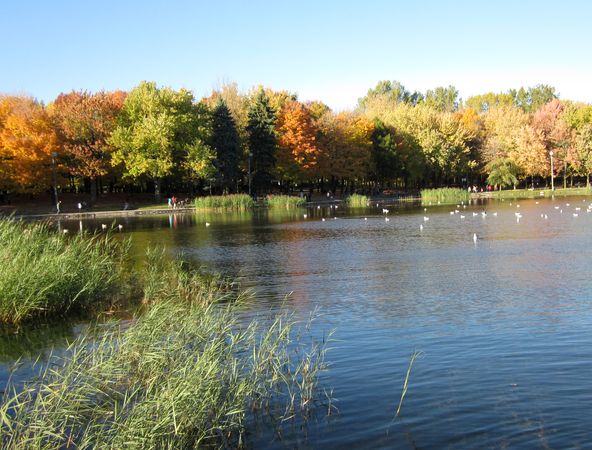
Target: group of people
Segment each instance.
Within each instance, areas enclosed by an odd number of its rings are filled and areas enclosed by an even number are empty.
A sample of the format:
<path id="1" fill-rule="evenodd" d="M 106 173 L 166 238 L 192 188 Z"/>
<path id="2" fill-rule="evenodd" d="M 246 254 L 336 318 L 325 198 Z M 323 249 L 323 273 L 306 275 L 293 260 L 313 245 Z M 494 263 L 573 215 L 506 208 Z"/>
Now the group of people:
<path id="1" fill-rule="evenodd" d="M 490 192 L 494 189 L 493 188 L 492 186 L 488 184 L 485 188 L 481 187 L 477 187 L 476 185 L 470 186 L 469 185 L 467 189 L 469 193 L 485 192 Z"/>

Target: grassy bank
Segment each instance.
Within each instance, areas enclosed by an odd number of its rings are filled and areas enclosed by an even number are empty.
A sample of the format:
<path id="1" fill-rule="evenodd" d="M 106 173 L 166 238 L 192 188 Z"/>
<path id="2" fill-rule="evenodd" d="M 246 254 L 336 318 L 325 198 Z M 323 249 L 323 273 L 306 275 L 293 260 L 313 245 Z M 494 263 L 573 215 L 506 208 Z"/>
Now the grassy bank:
<path id="1" fill-rule="evenodd" d="M 422 204 L 452 204 L 466 202 L 471 198 L 467 190 L 459 188 L 439 188 L 437 189 L 425 189 L 421 190 L 421 198 Z"/>
<path id="2" fill-rule="evenodd" d="M 12 219 L 2 219 L 0 223 L 0 313 L 0 322 L 12 324 L 17 324 L 25 320 L 46 316 L 61 315 L 74 311 L 85 312 L 102 308 L 119 297 L 124 291 L 123 264 L 127 254 L 127 244 L 115 241 L 104 235 L 94 237 L 77 235 L 69 236 L 55 231 L 42 224 L 28 224 Z"/>
<path id="3" fill-rule="evenodd" d="M 247 194 L 231 194 L 233 195 L 197 197 L 194 202 L 195 209 L 235 209 L 242 210 L 252 208 L 254 205 L 253 199 Z"/>
<path id="4" fill-rule="evenodd" d="M 592 195 L 592 189 L 584 187 L 582 188 L 558 188 L 553 191 L 550 189 L 511 189 L 499 191 L 496 191 L 491 194 L 492 198 L 504 199 L 507 198 L 533 198 L 557 196 L 579 196 Z"/>
<path id="5" fill-rule="evenodd" d="M 369 198 L 366 196 L 357 194 L 353 194 L 346 198 L 346 202 L 347 206 L 352 207 L 367 207 L 369 204 Z"/>
<path id="6" fill-rule="evenodd" d="M 304 198 L 294 196 L 282 195 L 268 195 L 265 201 L 266 205 L 271 208 L 295 208 L 304 206 L 306 202 Z"/>
<path id="7" fill-rule="evenodd" d="M 167 261 L 158 250 L 148 254 L 149 263 L 140 278 L 143 288 L 144 311 L 126 327 L 115 323 L 94 342 L 90 336 L 82 336 L 71 344 L 64 356 L 50 356 L 37 379 L 21 388 L 10 384 L 0 398 L 0 447 L 15 449 L 44 448 L 236 448 L 245 444 L 247 419 L 268 415 L 281 424 L 286 419 L 300 420 L 315 406 L 318 393 L 317 378 L 324 365 L 324 348 L 308 341 L 304 346 L 298 339 L 306 331 L 290 315 L 269 316 L 246 322 L 240 320 L 236 310 L 250 297 L 224 280 L 194 272 L 180 261 Z"/>

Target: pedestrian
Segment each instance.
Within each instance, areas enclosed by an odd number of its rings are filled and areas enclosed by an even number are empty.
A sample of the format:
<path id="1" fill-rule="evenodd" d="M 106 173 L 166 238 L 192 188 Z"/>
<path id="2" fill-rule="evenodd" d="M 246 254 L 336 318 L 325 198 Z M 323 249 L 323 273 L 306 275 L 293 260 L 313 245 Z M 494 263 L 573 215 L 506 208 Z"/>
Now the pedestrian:
<path id="1" fill-rule="evenodd" d="M 175 196 L 172 196 L 171 201 L 172 199 L 172 206 L 174 210 L 176 207 L 177 200 Z"/>
<path id="2" fill-rule="evenodd" d="M 80 211 L 81 213 L 82 207 L 82 203 L 78 202 L 77 205 L 79 213 Z"/>
<path id="3" fill-rule="evenodd" d="M 60 209 L 61 201 L 58 201 L 56 205 L 57 213 L 58 214 L 60 214 Z"/>

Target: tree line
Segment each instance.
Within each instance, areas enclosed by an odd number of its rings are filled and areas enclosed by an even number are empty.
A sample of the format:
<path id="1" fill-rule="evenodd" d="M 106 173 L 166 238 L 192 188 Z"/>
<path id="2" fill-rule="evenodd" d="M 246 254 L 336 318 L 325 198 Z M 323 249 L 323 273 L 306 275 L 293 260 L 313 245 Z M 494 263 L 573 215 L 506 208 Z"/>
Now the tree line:
<path id="1" fill-rule="evenodd" d="M 550 176 L 550 158 L 553 151 L 556 173 L 566 183 L 569 177 L 588 177 L 592 171 L 592 105 L 560 100 L 554 88 L 545 85 L 474 96 L 463 102 L 454 86 L 438 87 L 423 93 L 409 91 L 397 81 L 381 81 L 360 100 L 353 111 L 335 112 L 321 102 L 300 102 L 295 94 L 258 87 L 241 94 L 235 84 L 227 84 L 199 101 L 189 90 L 160 87 L 154 82 L 143 82 L 128 92 L 73 92 L 62 94 L 46 105 L 28 96 L 0 95 L 0 191 L 32 194 L 50 190 L 55 183 L 63 190 L 89 192 L 93 202 L 100 191 L 153 191 L 158 201 L 162 192 L 218 193 L 287 191 L 295 187 L 347 192 L 381 190 L 386 188 L 407 189 L 488 182 L 499 187 L 546 181 Z"/>

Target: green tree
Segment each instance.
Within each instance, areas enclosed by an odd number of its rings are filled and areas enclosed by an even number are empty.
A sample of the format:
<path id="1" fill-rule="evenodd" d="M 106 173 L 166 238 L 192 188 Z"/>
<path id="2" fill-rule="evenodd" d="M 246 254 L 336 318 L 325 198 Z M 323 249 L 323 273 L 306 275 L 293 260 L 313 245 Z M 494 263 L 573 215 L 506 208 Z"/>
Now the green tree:
<path id="1" fill-rule="evenodd" d="M 422 94 L 416 91 L 412 93 L 405 88 L 400 82 L 396 81 L 383 80 L 378 82 L 375 88 L 369 89 L 365 97 L 360 98 L 358 101 L 358 108 L 363 111 L 369 106 L 369 104 L 379 99 L 385 101 L 394 105 L 400 103 L 407 103 L 415 105 L 423 100 Z"/>
<path id="2" fill-rule="evenodd" d="M 235 188 L 240 172 L 241 149 L 239 136 L 235 122 L 229 109 L 223 99 L 220 97 L 212 113 L 212 136 L 211 143 L 216 155 L 215 164 L 218 174 L 218 180 L 221 186 L 226 189 L 231 190 Z"/>
<path id="3" fill-rule="evenodd" d="M 500 191 L 504 187 L 511 185 L 515 187 L 518 182 L 518 178 L 519 168 L 511 158 L 498 158 L 488 163 L 485 168 L 486 172 L 489 174 L 487 180 L 488 184 L 495 186 L 495 185 L 499 186 Z"/>
<path id="4" fill-rule="evenodd" d="M 518 90 L 512 89 L 508 92 L 514 99 L 514 105 L 526 112 L 533 112 L 537 110 L 542 106 L 548 103 L 552 100 L 558 98 L 558 95 L 554 87 L 547 85 L 540 84 L 526 89 L 522 87 Z"/>
<path id="5" fill-rule="evenodd" d="M 428 90 L 425 95 L 425 104 L 432 108 L 442 112 L 453 112 L 458 110 L 460 102 L 458 90 L 453 86 L 451 85 L 447 87 L 437 87 L 433 90 Z"/>
<path id="6" fill-rule="evenodd" d="M 400 149 L 402 145 L 401 139 L 397 137 L 394 128 L 388 126 L 378 119 L 374 120 L 374 129 L 371 136 L 372 144 L 372 155 L 375 181 L 382 182 L 394 179 L 403 175 L 402 171 L 403 165 L 401 160 Z"/>
<path id="7" fill-rule="evenodd" d="M 161 179 L 173 173 L 176 167 L 187 168 L 190 177 L 196 172 L 190 168 L 200 167 L 201 162 L 197 159 L 207 154 L 203 148 L 208 140 L 207 135 L 207 116 L 205 106 L 194 104 L 192 92 L 185 90 L 175 91 L 169 88 L 158 88 L 154 82 L 142 82 L 128 94 L 119 118 L 119 122 L 109 141 L 116 148 L 112 155 L 114 164 L 122 164 L 125 170 L 124 175 L 137 179 L 143 177 L 149 177 L 154 183 L 156 201 L 160 201 Z"/>
<path id="8" fill-rule="evenodd" d="M 580 163 L 580 172 L 586 175 L 587 183 L 587 187 L 590 187 L 590 175 L 592 172 L 592 123 L 588 123 L 581 126 L 576 135 L 575 144 L 576 153 Z"/>
<path id="9" fill-rule="evenodd" d="M 275 130 L 275 112 L 270 105 L 269 99 L 264 90 L 260 89 L 253 99 L 249 108 L 247 129 L 248 135 L 248 146 L 252 159 L 253 184 L 256 191 L 260 191 L 267 192 L 270 186 L 276 161 L 277 141 Z"/>

